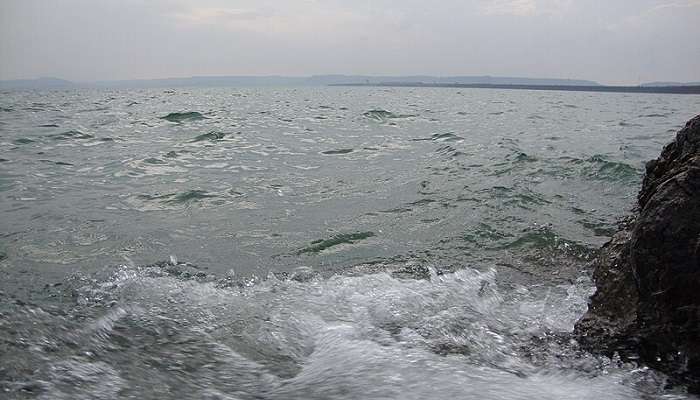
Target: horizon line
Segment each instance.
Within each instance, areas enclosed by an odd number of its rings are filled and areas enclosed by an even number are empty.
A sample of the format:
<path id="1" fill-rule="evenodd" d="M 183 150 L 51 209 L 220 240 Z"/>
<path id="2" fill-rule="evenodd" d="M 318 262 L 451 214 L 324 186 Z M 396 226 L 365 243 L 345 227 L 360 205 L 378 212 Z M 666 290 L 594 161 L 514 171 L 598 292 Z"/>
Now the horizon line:
<path id="1" fill-rule="evenodd" d="M 5 85 L 15 83 L 40 84 L 42 80 L 52 80 L 62 82 L 66 85 L 91 85 L 160 82 L 184 80 L 247 79 L 256 79 L 260 80 L 273 79 L 310 80 L 328 78 L 335 79 L 349 78 L 348 82 L 329 82 L 325 84 L 360 83 L 406 83 L 445 84 L 461 82 L 447 82 L 451 79 L 492 80 L 552 81 L 556 86 L 556 82 L 571 82 L 578 86 L 585 84 L 590 84 L 598 86 L 625 86 L 630 87 L 654 84 L 658 85 L 677 86 L 681 85 L 694 86 L 700 84 L 700 81 L 656 80 L 642 81 L 632 84 L 628 83 L 603 83 L 594 80 L 579 78 L 544 77 L 496 75 L 483 74 L 473 75 L 448 74 L 444 75 L 418 74 L 358 74 L 336 73 L 327 73 L 323 74 L 292 75 L 276 74 L 254 75 L 241 74 L 237 75 L 200 75 L 110 79 L 78 80 L 67 79 L 55 76 L 42 76 L 30 78 L 0 79 Z M 353 79 L 360 79 L 375 80 L 375 82 L 354 82 Z M 495 84 L 529 84 L 522 82 L 507 83 L 503 82 L 493 82 Z M 463 82 L 462 84 L 472 83 L 479 84 L 488 84 L 492 82 Z M 413 78 L 422 78 L 422 80 L 409 80 Z M 376 81 L 382 79 L 388 79 L 391 81 Z"/>

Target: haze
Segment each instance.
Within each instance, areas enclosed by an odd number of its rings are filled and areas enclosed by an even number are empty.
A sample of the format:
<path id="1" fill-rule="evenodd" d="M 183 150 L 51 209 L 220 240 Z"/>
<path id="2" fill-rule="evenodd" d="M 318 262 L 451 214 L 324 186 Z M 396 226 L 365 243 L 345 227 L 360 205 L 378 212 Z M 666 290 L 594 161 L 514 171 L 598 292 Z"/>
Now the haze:
<path id="1" fill-rule="evenodd" d="M 487 75 L 588 79 L 610 84 L 634 84 L 651 81 L 700 81 L 700 0 L 443 0 L 439 1 L 409 0 L 254 0 L 206 1 L 75 0 L 55 1 L 33 0 L 3 0 L 0 4 L 0 80 L 53 76 L 78 81 L 217 75 L 305 75 L 333 73 L 379 75 Z"/>

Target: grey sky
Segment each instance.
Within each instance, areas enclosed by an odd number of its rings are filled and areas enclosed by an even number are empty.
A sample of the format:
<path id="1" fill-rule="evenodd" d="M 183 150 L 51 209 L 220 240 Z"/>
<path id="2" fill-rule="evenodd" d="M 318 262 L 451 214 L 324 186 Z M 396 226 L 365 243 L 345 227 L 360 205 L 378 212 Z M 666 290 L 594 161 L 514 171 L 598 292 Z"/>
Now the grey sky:
<path id="1" fill-rule="evenodd" d="M 577 78 L 617 84 L 659 80 L 700 81 L 700 0 L 277 0 L 0 0 L 0 79 L 10 79 L 55 76 L 78 81 L 211 75 L 304 75 L 334 73 L 384 75 L 428 74 L 433 75 L 479 75 Z"/>

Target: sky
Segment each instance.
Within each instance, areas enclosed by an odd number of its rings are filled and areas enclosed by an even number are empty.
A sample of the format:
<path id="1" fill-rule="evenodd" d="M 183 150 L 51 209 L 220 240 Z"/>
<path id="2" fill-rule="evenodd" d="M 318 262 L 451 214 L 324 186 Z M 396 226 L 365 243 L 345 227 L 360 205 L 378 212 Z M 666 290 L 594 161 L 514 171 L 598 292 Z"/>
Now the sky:
<path id="1" fill-rule="evenodd" d="M 0 0 L 0 79 L 16 79 L 49 76 L 79 81 L 223 75 L 275 75 L 304 76 L 318 74 L 406 75 L 414 74 L 444 76 L 479 75 L 587 79 L 609 84 L 635 84 L 652 81 L 700 81 L 700 0 L 59 0 Z"/>

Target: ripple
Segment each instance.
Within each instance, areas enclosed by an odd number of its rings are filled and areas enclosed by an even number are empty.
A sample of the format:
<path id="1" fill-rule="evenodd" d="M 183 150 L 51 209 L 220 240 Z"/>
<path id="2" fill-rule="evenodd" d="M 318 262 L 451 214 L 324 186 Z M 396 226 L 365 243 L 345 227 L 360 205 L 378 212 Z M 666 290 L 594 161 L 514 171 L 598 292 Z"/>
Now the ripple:
<path id="1" fill-rule="evenodd" d="M 218 206 L 231 203 L 236 195 L 224 193 L 216 193 L 198 189 L 192 189 L 180 192 L 145 194 L 130 195 L 125 199 L 126 203 L 141 211 L 174 210 L 186 209 L 196 205 L 199 207 Z"/>
<path id="2" fill-rule="evenodd" d="M 91 139 L 95 137 L 93 135 L 76 130 L 72 130 L 64 132 L 53 134 L 47 136 L 55 140 L 82 140 Z"/>
<path id="3" fill-rule="evenodd" d="M 353 244 L 376 235 L 372 232 L 355 232 L 357 233 L 339 234 L 327 239 L 321 239 L 311 242 L 310 246 L 302 248 L 295 253 L 298 255 L 309 253 L 319 253 L 332 247 L 344 244 Z"/>
<path id="4" fill-rule="evenodd" d="M 520 162 L 533 162 L 538 161 L 538 158 L 527 154 L 523 152 L 517 152 L 515 156 L 515 161 Z"/>
<path id="5" fill-rule="evenodd" d="M 163 202 L 170 204 L 184 204 L 192 202 L 200 201 L 205 199 L 218 197 L 217 195 L 206 192 L 208 191 L 193 189 L 195 190 L 190 190 L 170 196 L 171 197 Z"/>
<path id="6" fill-rule="evenodd" d="M 378 122 L 386 122 L 391 119 L 402 119 L 414 117 L 417 115 L 407 114 L 397 114 L 381 109 L 375 109 L 366 112 L 362 114 L 366 118 Z"/>
<path id="7" fill-rule="evenodd" d="M 197 136 L 190 141 L 192 142 L 196 142 L 207 141 L 214 142 L 222 140 L 231 134 L 217 131 L 211 131 Z"/>
<path id="8" fill-rule="evenodd" d="M 558 235 L 552 228 L 546 226 L 544 227 L 538 227 L 526 231 L 514 240 L 497 248 L 501 249 L 532 248 L 540 250 L 547 250 L 548 254 L 554 251 L 560 251 L 584 260 L 591 260 L 598 250 L 575 241 L 564 238 Z"/>
<path id="9" fill-rule="evenodd" d="M 577 222 L 586 228 L 590 230 L 597 236 L 607 237 L 611 237 L 618 231 L 617 227 L 606 222 L 596 221 L 592 221 L 587 219 L 583 219 L 578 221 Z"/>
<path id="10" fill-rule="evenodd" d="M 643 127 L 643 125 L 637 123 L 633 123 L 624 121 L 620 121 L 618 125 L 624 127 Z"/>
<path id="11" fill-rule="evenodd" d="M 466 154 L 462 152 L 451 146 L 447 145 L 446 146 L 442 146 L 435 150 L 436 153 L 449 156 L 452 157 L 456 157 L 461 156 Z"/>
<path id="12" fill-rule="evenodd" d="M 143 160 L 143 162 L 147 164 L 158 165 L 163 165 L 168 163 L 158 158 L 148 158 Z"/>
<path id="13" fill-rule="evenodd" d="M 198 120 L 207 119 L 201 113 L 193 111 L 189 112 L 178 112 L 170 113 L 165 116 L 159 118 L 166 120 L 170 122 L 179 123 L 190 121 L 194 121 Z"/>
<path id="14" fill-rule="evenodd" d="M 412 208 L 401 207 L 397 207 L 399 208 L 395 208 L 386 210 L 379 211 L 382 213 L 394 214 L 407 213 L 412 211 Z"/>
<path id="15" fill-rule="evenodd" d="M 192 153 L 192 151 L 188 150 L 172 150 L 163 155 L 163 157 L 170 158 L 176 158 L 182 155 Z"/>
<path id="16" fill-rule="evenodd" d="M 550 204 L 552 203 L 542 195 L 527 189 L 512 188 L 501 186 L 495 186 L 489 190 L 494 198 L 498 198 L 505 199 L 503 203 L 507 205 L 511 205 L 526 209 L 531 209 L 536 206 L 541 206 Z"/>
<path id="17" fill-rule="evenodd" d="M 413 206 L 422 206 L 437 202 L 436 201 L 436 200 L 429 198 L 425 198 L 419 200 L 408 203 L 408 205 Z"/>
<path id="18" fill-rule="evenodd" d="M 34 140 L 27 138 L 18 138 L 13 141 L 13 143 L 20 145 L 25 144 L 30 144 L 35 142 Z"/>
<path id="19" fill-rule="evenodd" d="M 462 235 L 462 239 L 476 244 L 483 245 L 485 240 L 489 244 L 513 237 L 513 235 L 498 230 L 494 227 L 481 221 L 475 228 Z"/>
<path id="20" fill-rule="evenodd" d="M 60 161 L 54 161 L 46 159 L 41 159 L 38 161 L 42 162 L 49 163 L 56 165 L 63 166 L 74 166 L 74 164 L 66 162 Z"/>
<path id="21" fill-rule="evenodd" d="M 601 155 L 595 155 L 586 160 L 587 165 L 584 169 L 584 174 L 592 178 L 609 181 L 628 181 L 638 179 L 641 174 L 637 169 L 623 162 L 612 161 Z"/>
<path id="22" fill-rule="evenodd" d="M 330 155 L 348 154 L 354 152 L 354 149 L 348 148 L 344 149 L 336 149 L 332 150 L 322 151 L 321 154 Z"/>
<path id="23" fill-rule="evenodd" d="M 427 138 L 421 138 L 411 139 L 411 141 L 424 141 L 447 142 L 459 142 L 463 141 L 463 138 L 453 133 L 450 132 L 446 133 L 434 134 Z"/>

